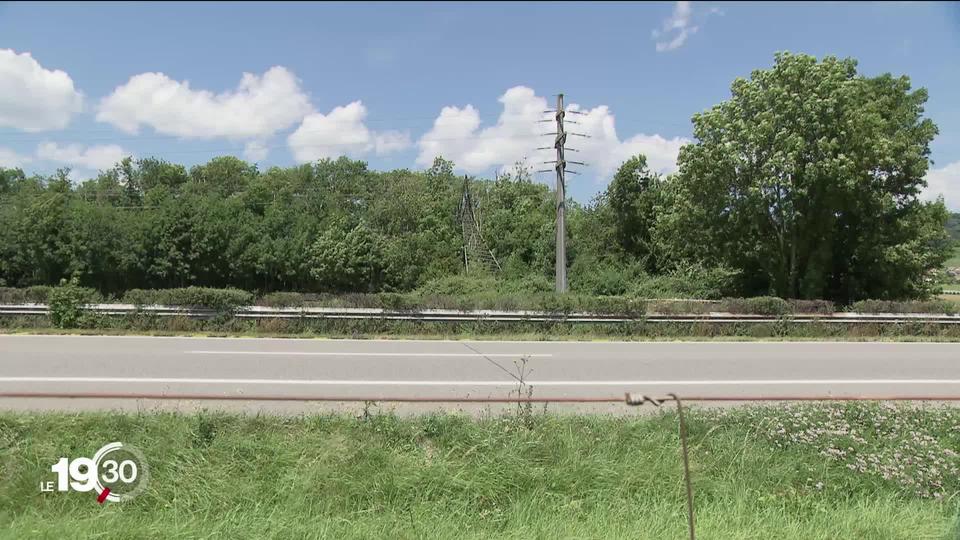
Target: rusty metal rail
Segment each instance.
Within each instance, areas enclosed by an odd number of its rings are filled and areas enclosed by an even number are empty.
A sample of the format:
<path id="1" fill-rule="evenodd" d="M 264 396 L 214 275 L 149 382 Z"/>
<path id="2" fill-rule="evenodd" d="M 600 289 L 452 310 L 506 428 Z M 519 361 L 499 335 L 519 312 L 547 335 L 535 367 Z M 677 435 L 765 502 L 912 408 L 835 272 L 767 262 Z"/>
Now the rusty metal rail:
<path id="1" fill-rule="evenodd" d="M 133 399 L 201 401 L 282 401 L 305 402 L 385 402 L 408 403 L 548 403 L 625 403 L 625 396 L 547 397 L 477 397 L 473 396 L 455 397 L 391 396 L 364 395 L 360 396 L 245 394 L 99 392 L 41 392 L 0 392 L 0 398 L 14 398 L 37 399 L 44 398 L 67 399 Z M 765 402 L 840 401 L 882 401 L 953 402 L 960 401 L 960 395 L 863 395 L 849 396 L 817 395 L 750 395 L 744 396 L 686 395 L 682 396 L 683 402 Z M 641 394 L 626 393 L 627 404 L 636 404 L 645 397 Z"/>

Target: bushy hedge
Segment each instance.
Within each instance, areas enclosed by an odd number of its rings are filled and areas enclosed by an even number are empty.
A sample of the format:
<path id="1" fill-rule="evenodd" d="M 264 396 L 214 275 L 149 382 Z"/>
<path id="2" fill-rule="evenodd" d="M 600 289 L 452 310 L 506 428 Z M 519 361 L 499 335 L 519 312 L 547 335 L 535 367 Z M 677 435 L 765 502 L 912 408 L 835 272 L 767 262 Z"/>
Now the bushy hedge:
<path id="1" fill-rule="evenodd" d="M 122 302 L 138 305 L 152 305 L 156 304 L 165 305 L 195 307 L 201 307 L 222 310 L 229 310 L 253 304 L 254 295 L 249 292 L 236 289 L 221 289 L 197 287 L 182 288 L 153 290 L 139 289 L 133 289 L 124 294 Z"/>
<path id="2" fill-rule="evenodd" d="M 639 317 L 649 312 L 672 314 L 701 314 L 711 312 L 781 316 L 796 314 L 832 314 L 837 309 L 832 302 L 823 300 L 786 300 L 774 297 L 724 298 L 717 300 L 647 300 L 631 295 L 587 295 L 574 292 L 562 295 L 553 293 L 549 279 L 529 279 L 518 281 L 497 280 L 491 277 L 462 276 L 431 281 L 421 289 L 407 293 L 350 293 L 346 294 L 275 292 L 255 298 L 250 292 L 234 289 L 221 289 L 194 287 L 155 290 L 135 289 L 126 292 L 121 298 L 122 302 L 143 306 L 155 304 L 190 307 L 200 307 L 226 311 L 253 304 L 272 307 L 377 308 L 391 310 L 435 309 L 511 311 L 516 310 L 543 311 L 553 313 L 589 312 Z M 943 300 L 921 301 L 896 301 L 864 300 L 845 308 L 850 311 L 868 313 L 960 313 L 960 303 Z M 47 303 L 55 287 L 37 286 L 28 288 L 0 287 L 0 304 Z M 92 289 L 82 287 L 85 300 L 90 303 L 103 301 L 101 295 Z"/>
<path id="3" fill-rule="evenodd" d="M 687 298 L 716 300 L 734 294 L 736 289 L 736 281 L 739 275 L 736 271 L 722 267 L 706 267 L 695 264 L 658 275 L 643 275 L 636 278 L 630 288 L 630 296 L 649 299 L 662 298 Z"/>
<path id="4" fill-rule="evenodd" d="M 400 311 L 422 309 L 513 311 L 518 310 L 543 311 L 557 313 L 587 312 L 641 316 L 645 311 L 645 301 L 627 297 L 613 296 L 589 296 L 573 294 L 561 295 L 551 292 L 504 294 L 494 291 L 467 295 L 447 295 L 430 292 L 358 294 L 334 295 L 327 294 L 271 293 L 256 300 L 256 304 L 271 307 L 326 307 L 349 308 L 376 308 Z"/>
<path id="5" fill-rule="evenodd" d="M 274 292 L 262 296 L 256 299 L 256 305 L 280 308 L 287 307 L 301 307 L 305 305 L 306 299 L 304 294 L 293 292 Z"/>
<path id="6" fill-rule="evenodd" d="M 865 300 L 854 303 L 851 307 L 851 311 L 866 313 L 930 313 L 953 314 L 960 313 L 960 303 L 951 302 L 946 300 L 914 301 L 895 301 L 873 300 Z"/>
<path id="7" fill-rule="evenodd" d="M 417 292 L 422 295 L 433 296 L 449 296 L 456 297 L 471 296 L 498 291 L 502 283 L 490 276 L 453 275 L 431 280 L 425 283 Z"/>
<path id="8" fill-rule="evenodd" d="M 721 301 L 719 310 L 737 314 L 744 314 L 767 315 L 773 316 L 782 315 L 793 313 L 793 308 L 790 303 L 783 299 L 776 297 L 757 297 L 753 298 L 727 298 Z"/>
<path id="9" fill-rule="evenodd" d="M 811 314 L 824 314 L 826 315 L 834 313 L 836 310 L 834 303 L 828 300 L 788 300 L 789 303 L 794 313 Z"/>
<path id="10" fill-rule="evenodd" d="M 52 287 L 48 286 L 33 286 L 26 288 L 22 288 L 0 287 L 0 303 L 9 304 L 40 303 L 47 303 L 49 294 Z"/>

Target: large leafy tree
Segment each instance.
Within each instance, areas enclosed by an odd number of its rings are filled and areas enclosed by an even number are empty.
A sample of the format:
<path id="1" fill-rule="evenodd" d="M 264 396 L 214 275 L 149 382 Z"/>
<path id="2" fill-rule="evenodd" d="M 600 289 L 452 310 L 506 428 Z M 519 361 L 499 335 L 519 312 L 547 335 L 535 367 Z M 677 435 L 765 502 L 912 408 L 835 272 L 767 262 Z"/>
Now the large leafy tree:
<path id="1" fill-rule="evenodd" d="M 383 239 L 362 221 L 351 228 L 340 226 L 325 230 L 313 245 L 313 265 L 312 274 L 319 282 L 323 290 L 338 292 L 373 292 L 378 291 L 383 280 Z"/>
<path id="2" fill-rule="evenodd" d="M 857 73 L 855 60 L 778 53 L 773 67 L 733 81 L 732 98 L 693 118 L 696 141 L 680 150 L 679 175 L 665 190 L 670 196 L 657 223 L 657 239 L 678 260 L 689 259 L 726 264 L 743 272 L 745 293 L 849 301 L 866 297 L 891 298 L 922 295 L 926 292 L 925 273 L 941 264 L 945 257 L 944 204 L 921 202 L 918 198 L 929 163 L 929 144 L 938 131 L 932 121 L 923 117 L 926 90 L 911 88 L 909 78 L 886 75 L 870 78 Z"/>
<path id="3" fill-rule="evenodd" d="M 655 215 L 660 176 L 649 170 L 645 156 L 641 154 L 631 158 L 622 164 L 614 176 L 605 193 L 605 201 L 610 206 L 612 221 L 611 225 L 618 245 L 627 254 L 645 261 L 648 268 L 653 270 L 653 247 L 651 243 L 651 230 L 655 221 Z"/>

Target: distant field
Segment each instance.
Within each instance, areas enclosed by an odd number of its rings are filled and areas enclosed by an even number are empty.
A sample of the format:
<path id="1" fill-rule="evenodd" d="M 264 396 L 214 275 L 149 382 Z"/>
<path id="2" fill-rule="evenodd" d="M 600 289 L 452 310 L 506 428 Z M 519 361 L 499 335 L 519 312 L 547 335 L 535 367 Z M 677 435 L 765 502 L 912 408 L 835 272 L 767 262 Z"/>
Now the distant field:
<path id="1" fill-rule="evenodd" d="M 673 413 L 611 417 L 556 416 L 522 410 L 506 416 L 477 419 L 448 415 L 403 419 L 387 415 L 284 418 L 211 414 L 0 414 L 0 538 L 365 538 L 686 538 L 685 506 L 676 419 Z M 960 409 L 850 404 L 691 411 L 690 442 L 698 537 L 721 539 L 956 539 L 960 457 Z M 40 493 L 37 483 L 52 476 L 49 467 L 61 456 L 82 456 L 115 439 L 141 448 L 150 466 L 150 487 L 133 502 L 98 504 L 91 493 Z"/>

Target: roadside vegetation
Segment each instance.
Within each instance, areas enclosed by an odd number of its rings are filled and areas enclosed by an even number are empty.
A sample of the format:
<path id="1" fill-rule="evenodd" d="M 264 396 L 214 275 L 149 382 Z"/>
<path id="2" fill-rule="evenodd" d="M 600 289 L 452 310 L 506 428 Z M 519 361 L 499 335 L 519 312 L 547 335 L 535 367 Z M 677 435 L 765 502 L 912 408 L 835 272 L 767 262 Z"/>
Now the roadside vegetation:
<path id="1" fill-rule="evenodd" d="M 490 280 L 477 284 L 455 276 L 418 292 L 338 295 L 287 293 L 271 293 L 257 298 L 250 292 L 192 287 L 180 289 L 128 291 L 121 299 L 103 298 L 97 291 L 68 282 L 56 287 L 37 286 L 25 289 L 0 288 L 0 304 L 48 303 L 48 315 L 0 316 L 0 332 L 46 332 L 76 329 L 83 333 L 128 334 L 323 337 L 373 338 L 378 337 L 502 338 L 519 339 L 678 339 L 702 338 L 801 339 L 960 339 L 960 324 L 938 324 L 930 322 L 834 322 L 801 320 L 797 317 L 825 317 L 844 310 L 827 301 L 785 300 L 776 297 L 726 298 L 713 301 L 639 299 L 627 297 L 597 297 L 544 292 L 513 296 L 490 294 L 490 290 L 499 291 L 502 285 Z M 393 320 L 382 317 L 350 319 L 266 316 L 256 319 L 240 317 L 240 311 L 252 304 L 295 309 L 313 307 L 350 308 L 378 308 L 395 314 L 424 309 L 535 310 L 558 316 L 583 313 L 632 319 L 618 322 L 519 321 L 457 321 Z M 943 298 L 924 301 L 859 301 L 845 309 L 860 313 L 910 314 L 960 314 L 960 304 Z M 118 301 L 134 305 L 134 311 L 124 315 L 108 315 L 83 309 L 88 303 Z M 185 314 L 160 315 L 145 308 L 156 304 L 193 309 L 207 309 L 206 316 L 194 318 Z M 710 312 L 765 316 L 767 320 L 718 323 L 705 319 Z M 461 291 L 465 282 L 478 285 L 475 295 L 444 296 L 437 292 Z M 683 315 L 696 321 L 651 321 L 650 316 Z"/>
<path id="2" fill-rule="evenodd" d="M 927 91 L 912 88 L 908 77 L 860 75 L 855 60 L 780 53 L 771 66 L 732 82 L 730 99 L 692 117 L 694 140 L 680 151 L 677 173 L 665 175 L 651 169 L 642 155 L 625 160 L 604 191 L 586 205 L 569 200 L 569 271 L 572 293 L 588 297 L 675 298 L 771 297 L 831 301 L 843 307 L 864 299 L 903 300 L 930 298 L 942 287 L 936 276 L 953 249 L 945 228 L 949 218 L 943 203 L 920 200 L 936 125 L 923 115 Z M 75 184 L 64 169 L 51 176 L 28 175 L 20 169 L 0 169 L 0 287 L 54 286 L 71 278 L 107 297 L 137 296 L 134 291 L 199 287 L 255 291 L 259 297 L 282 291 L 340 295 L 421 292 L 470 271 L 497 276 L 497 286 L 467 293 L 447 294 L 441 286 L 434 293 L 441 296 L 521 296 L 549 291 L 554 262 L 554 194 L 522 166 L 488 180 L 454 175 L 454 164 L 439 157 L 428 170 L 371 171 L 365 163 L 344 158 L 264 171 L 235 157 L 220 157 L 190 168 L 152 158 L 127 159 L 94 177 Z M 478 230 L 482 241 L 464 251 L 464 228 Z"/>
<path id="3" fill-rule="evenodd" d="M 551 313 L 589 313 L 641 317 L 646 314 L 703 314 L 713 312 L 776 316 L 780 315 L 813 314 L 827 315 L 838 312 L 955 314 L 960 311 L 953 303 L 936 298 L 906 301 L 862 300 L 845 307 L 823 300 L 786 300 L 776 297 L 698 299 L 672 299 L 640 298 L 633 296 L 596 296 L 577 294 L 557 294 L 549 290 L 521 291 L 516 285 L 489 279 L 469 279 L 457 276 L 428 283 L 426 287 L 407 293 L 369 293 L 339 294 L 276 292 L 258 296 L 248 291 L 194 287 L 156 290 L 131 290 L 119 297 L 103 296 L 95 290 L 79 286 L 75 281 L 55 287 L 38 286 L 22 289 L 0 287 L 0 304 L 49 304 L 59 310 L 77 310 L 87 304 L 130 304 L 140 308 L 158 305 L 188 308 L 204 308 L 228 314 L 245 307 L 256 306 L 279 308 L 372 308 L 398 312 L 430 309 L 453 310 L 530 310 Z M 72 315 L 69 320 L 76 320 L 78 316 Z"/>
<path id="4" fill-rule="evenodd" d="M 374 408 L 360 417 L 329 415 L 289 418 L 219 414 L 0 414 L 0 538 L 27 538 L 99 537 L 123 538 L 374 538 L 685 538 L 685 502 L 676 418 L 672 411 L 649 415 L 625 409 L 625 417 L 559 416 L 521 408 L 515 413 L 474 418 L 456 415 L 397 417 Z M 958 532 L 960 412 L 953 408 L 922 408 L 869 404 L 821 405 L 690 411 L 688 423 L 698 538 L 831 539 L 835 538 L 950 539 Z M 139 446 L 150 465 L 150 487 L 133 502 L 97 504 L 92 494 L 39 493 L 38 482 L 52 476 L 48 467 L 61 456 L 89 455 L 109 439 Z"/>

